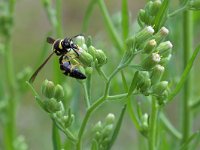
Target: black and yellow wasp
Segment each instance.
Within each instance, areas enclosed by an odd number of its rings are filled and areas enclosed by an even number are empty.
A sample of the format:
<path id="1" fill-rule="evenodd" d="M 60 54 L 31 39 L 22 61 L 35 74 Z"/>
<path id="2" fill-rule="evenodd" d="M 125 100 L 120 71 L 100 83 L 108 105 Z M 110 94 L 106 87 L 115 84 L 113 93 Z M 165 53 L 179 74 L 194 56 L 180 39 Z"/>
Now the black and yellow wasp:
<path id="1" fill-rule="evenodd" d="M 69 53 L 72 49 L 76 56 L 74 57 L 79 57 L 79 56 L 81 53 L 79 48 L 78 45 L 75 44 L 73 40 L 75 38 L 80 35 L 77 35 L 71 38 L 58 39 L 56 40 L 50 37 L 47 37 L 47 42 L 51 44 L 52 44 L 53 50 L 53 51 L 46 59 L 38 68 L 33 74 L 29 80 L 30 84 L 31 83 L 35 80 L 35 78 L 39 72 L 45 65 L 52 56 L 55 53 L 58 57 L 59 55 L 59 60 L 60 68 L 63 72 L 65 75 L 78 79 L 84 79 L 87 77 L 82 73 L 75 67 L 77 65 L 72 65 L 70 61 L 71 60 L 73 59 L 71 55 Z"/>

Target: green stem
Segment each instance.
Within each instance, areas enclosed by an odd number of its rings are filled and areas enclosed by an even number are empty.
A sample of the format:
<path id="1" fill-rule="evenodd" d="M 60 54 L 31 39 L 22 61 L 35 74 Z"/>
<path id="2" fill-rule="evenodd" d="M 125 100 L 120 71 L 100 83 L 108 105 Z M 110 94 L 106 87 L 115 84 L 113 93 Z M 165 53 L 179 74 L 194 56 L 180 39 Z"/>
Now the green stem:
<path id="1" fill-rule="evenodd" d="M 156 150 L 157 138 L 156 140 L 157 135 L 155 134 L 157 134 L 157 130 L 158 118 L 159 107 L 157 103 L 157 101 L 155 97 L 152 97 L 152 107 L 150 120 L 149 129 L 149 134 L 148 138 L 149 150 Z"/>
<path id="2" fill-rule="evenodd" d="M 108 31 L 113 42 L 117 49 L 118 47 L 119 51 L 123 51 L 123 46 L 121 41 L 122 41 L 119 37 L 119 35 L 118 35 L 112 22 L 106 7 L 104 1 L 105 0 L 98 0 L 98 3 L 101 11 L 104 18 L 104 20 L 108 29 Z"/>
<path id="3" fill-rule="evenodd" d="M 182 113 L 183 118 L 182 122 L 183 128 L 182 126 L 183 137 L 182 141 L 183 143 L 186 142 L 190 135 L 191 131 L 191 114 L 192 116 L 190 109 L 190 100 L 192 89 L 192 79 L 191 72 L 185 83 L 183 94 L 183 98 Z M 183 57 L 184 68 L 186 67 L 192 53 L 192 49 L 193 33 L 192 15 L 192 12 L 190 11 L 185 11 L 183 17 L 183 41 L 184 47 L 183 45 L 184 51 L 184 59 Z"/>
<path id="4" fill-rule="evenodd" d="M 90 102 L 88 92 L 87 86 L 85 82 L 81 85 L 83 85 L 84 91 L 85 95 L 84 93 L 85 97 L 85 102 L 88 109 L 90 106 Z"/>
<path id="5" fill-rule="evenodd" d="M 7 89 L 9 97 L 8 96 L 7 115 L 7 121 L 5 125 L 5 138 L 4 136 L 5 144 L 5 149 L 8 150 L 13 150 L 14 148 L 13 146 L 16 134 L 16 118 L 15 114 L 16 108 L 16 103 L 18 100 L 17 89 L 16 84 L 15 75 L 12 56 L 11 40 L 13 24 L 11 23 L 9 28 L 7 32 L 7 34 L 5 34 L 5 59 L 4 57 L 5 64 L 5 72 Z M 9 15 L 7 16 L 13 23 L 13 14 L 14 12 L 15 0 L 11 0 L 8 2 L 9 8 Z"/>
<path id="6" fill-rule="evenodd" d="M 83 121 L 80 129 L 78 135 L 78 141 L 76 146 L 77 150 L 81 150 L 81 142 L 83 134 L 84 131 L 86 126 L 89 119 L 89 118 L 95 109 L 99 106 L 105 101 L 106 97 L 102 97 L 99 99 L 93 104 L 92 105 L 87 111 Z"/>

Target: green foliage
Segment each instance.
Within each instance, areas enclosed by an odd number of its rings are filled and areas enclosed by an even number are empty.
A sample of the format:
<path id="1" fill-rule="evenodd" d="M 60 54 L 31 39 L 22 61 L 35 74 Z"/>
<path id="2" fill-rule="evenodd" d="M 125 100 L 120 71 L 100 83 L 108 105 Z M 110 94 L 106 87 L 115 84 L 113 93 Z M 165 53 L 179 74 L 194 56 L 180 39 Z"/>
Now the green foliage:
<path id="1" fill-rule="evenodd" d="M 82 31 L 88 31 L 90 20 L 96 5 L 99 8 L 108 37 L 111 41 L 106 49 L 105 46 L 96 44 L 95 37 L 78 36 L 73 40 L 79 48 L 77 57 L 74 52 L 69 53 L 76 57 L 69 61 L 79 66 L 74 66 L 88 77 L 82 81 L 77 79 L 70 81 L 77 83 L 78 87 L 71 87 L 59 76 L 57 60 L 53 65 L 54 72 L 52 81 L 46 80 L 41 84 L 41 95 L 31 83 L 26 82 L 30 76 L 32 70 L 28 67 L 16 74 L 14 69 L 12 41 L 14 22 L 14 15 L 15 0 L 3 1 L 0 5 L 0 53 L 4 59 L 5 68 L 3 68 L 4 75 L 0 76 L 6 80 L 0 82 L 0 123 L 3 129 L 3 147 L 7 150 L 24 150 L 28 149 L 28 144 L 26 144 L 26 137 L 17 132 L 16 119 L 17 107 L 20 103 L 23 95 L 27 92 L 29 87 L 35 97 L 36 102 L 52 121 L 52 144 L 54 150 L 67 149 L 75 149 L 108 150 L 115 146 L 119 142 L 125 147 L 121 141 L 117 141 L 119 136 L 123 136 L 120 132 L 124 127 L 123 120 L 127 115 L 132 122 L 131 126 L 140 134 L 140 140 L 137 144 L 147 146 L 150 150 L 161 149 L 166 146 L 172 149 L 177 148 L 181 150 L 198 149 L 199 131 L 192 131 L 192 125 L 196 119 L 192 115 L 193 111 L 198 109 L 200 105 L 199 96 L 196 101 L 192 101 L 193 98 L 191 88 L 192 82 L 189 74 L 200 49 L 199 45 L 193 52 L 192 43 L 192 29 L 191 20 L 192 16 L 187 10 L 194 11 L 199 10 L 199 0 L 183 0 L 178 9 L 172 10 L 169 0 L 163 0 L 147 1 L 143 9 L 139 9 L 137 20 L 138 27 L 133 34 L 133 22 L 131 22 L 129 6 L 127 0 L 121 0 L 121 12 L 119 20 L 120 26 L 118 31 L 107 8 L 104 0 L 91 0 L 88 5 L 83 22 Z M 179 81 L 173 83 L 173 71 L 170 70 L 169 66 L 174 68 L 173 63 L 177 63 L 178 59 L 172 62 L 171 58 L 175 56 L 180 47 L 172 48 L 177 45 L 176 41 L 171 40 L 167 35 L 176 36 L 173 32 L 170 34 L 171 28 L 178 28 L 169 25 L 174 23 L 169 18 L 176 17 L 184 11 L 182 20 L 184 20 L 183 28 L 184 42 L 176 40 L 180 43 L 183 43 L 184 55 L 182 62 L 184 65 L 184 70 L 182 74 L 174 73 L 179 77 Z M 62 8 L 62 1 L 42 0 L 41 3 L 47 15 L 48 20 L 51 26 L 51 33 L 60 38 L 62 34 L 62 21 L 61 16 Z M 171 102 L 179 99 L 174 98 L 182 89 L 184 89 L 184 93 L 182 97 L 183 101 L 181 117 L 184 117 L 182 123 L 182 130 L 177 130 L 172 121 L 171 123 L 164 108 Z M 104 112 L 108 103 L 112 108 L 105 118 Z M 136 142 L 132 143 L 133 139 L 126 138 L 131 148 L 136 147 Z M 120 111 L 116 103 L 120 103 L 123 107 Z M 92 124 L 92 117 L 95 117 L 95 124 Z M 103 112 L 97 114 L 99 107 Z M 131 133 L 132 129 L 128 128 L 126 130 Z M 118 109 L 114 114 L 113 109 Z M 82 105 L 82 99 L 84 99 L 84 105 Z M 160 138 L 165 135 L 166 139 Z M 100 121 L 99 117 L 105 119 Z M 61 132 L 64 136 L 60 136 Z M 110 52 L 114 49 L 113 53 Z M 82 91 L 84 96 L 81 95 Z"/>

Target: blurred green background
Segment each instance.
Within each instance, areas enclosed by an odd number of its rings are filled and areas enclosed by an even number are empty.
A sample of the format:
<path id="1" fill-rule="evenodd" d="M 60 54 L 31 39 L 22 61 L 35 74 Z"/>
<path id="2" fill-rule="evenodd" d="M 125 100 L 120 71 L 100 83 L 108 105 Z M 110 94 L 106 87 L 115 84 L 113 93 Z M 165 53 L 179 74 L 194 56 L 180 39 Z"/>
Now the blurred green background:
<path id="1" fill-rule="evenodd" d="M 34 70 L 39 64 L 38 60 L 40 60 L 42 50 L 48 33 L 51 29 L 50 25 L 43 7 L 40 0 L 18 0 L 16 3 L 16 8 L 14 15 L 14 31 L 12 41 L 14 66 L 16 74 L 24 68 L 29 66 Z M 28 91 L 23 97 L 17 109 L 17 134 L 24 136 L 29 148 L 27 149 L 40 150 L 53 150 L 51 138 L 51 127 L 52 123 L 47 114 L 43 112 L 34 101 L 34 96 Z M 87 32 L 83 33 L 86 35 L 91 35 L 95 46 L 104 50 L 108 58 L 108 64 L 103 68 L 108 74 L 111 72 L 121 56 L 117 56 L 117 55 L 106 32 L 102 17 L 98 7 L 95 7 L 92 14 Z M 69 37 L 80 33 L 81 32 L 84 15 L 89 2 L 88 0 L 75 0 L 71 1 L 63 0 L 62 11 L 62 19 L 63 25 L 62 38 L 66 36 Z M 136 132 L 132 123 L 128 115 L 126 114 L 122 127 L 115 145 L 114 145 L 113 149 L 119 150 L 124 149 L 128 150 L 139 149 L 137 145 L 138 140 L 144 140 L 139 133 Z M 182 71 L 182 65 L 180 60 L 183 55 L 179 46 L 180 42 L 179 35 L 176 37 L 174 33 L 170 38 L 172 42 L 175 50 L 172 62 L 169 64 L 168 68 L 170 71 L 171 75 L 178 78 Z M 91 120 L 94 122 L 101 120 L 105 117 L 107 113 L 111 112 L 118 116 L 122 103 L 117 101 L 113 107 L 113 104 L 107 104 L 103 109 L 99 108 L 95 116 L 93 115 Z M 118 25 L 119 14 L 121 9 L 121 1 L 117 0 L 113 1 L 109 0 L 105 0 L 106 5 L 116 26 Z M 179 102 L 176 101 L 171 103 L 166 107 L 167 115 L 172 122 L 178 127 L 180 119 L 178 114 L 180 113 Z M 40 73 L 37 78 L 34 84 L 37 90 L 40 90 L 40 86 L 42 81 L 47 78 L 52 81 L 53 68 L 52 61 L 50 61 Z M 139 9 L 144 7 L 145 0 L 135 0 L 133 1 L 129 0 L 130 21 L 133 23 L 137 15 Z M 194 90 L 194 98 L 199 94 L 199 86 L 200 81 L 199 74 L 200 70 L 198 65 L 200 62 L 199 58 L 195 61 L 194 78 L 195 85 Z M 196 24 L 195 39 L 196 43 L 199 43 L 199 15 L 197 12 L 195 23 Z M 179 19 L 175 18 L 168 21 L 176 22 L 167 24 L 173 29 L 170 31 L 175 33 L 180 31 L 173 26 L 181 23 Z M 72 94 L 79 84 L 74 80 L 66 79 L 66 84 L 72 88 Z M 78 104 L 81 112 L 85 113 L 84 107 L 80 106 L 85 104 L 82 103 L 81 99 L 74 104 Z M 96 92 L 102 88 L 97 81 L 94 81 L 94 85 Z M 198 115 L 195 122 L 195 128 L 199 128 L 200 125 Z M 51 46 L 49 45 L 49 52 L 44 52 L 46 57 L 51 51 Z M 176 7 L 178 2 L 174 0 L 172 7 Z M 1 69 L 4 65 L 1 57 L 0 56 Z M 2 142 L 4 138 L 1 133 L 0 137 Z M 119 91 L 121 87 L 114 87 Z M 0 149 L 3 144 L 4 143 L 0 143 Z M 180 96 L 176 99 L 181 99 L 181 94 Z M 85 114 L 80 114 L 78 115 L 82 116 Z M 134 26 L 131 27 L 134 31 Z M 87 126 L 90 127 L 92 123 Z M 2 129 L 0 126 L 0 133 Z"/>

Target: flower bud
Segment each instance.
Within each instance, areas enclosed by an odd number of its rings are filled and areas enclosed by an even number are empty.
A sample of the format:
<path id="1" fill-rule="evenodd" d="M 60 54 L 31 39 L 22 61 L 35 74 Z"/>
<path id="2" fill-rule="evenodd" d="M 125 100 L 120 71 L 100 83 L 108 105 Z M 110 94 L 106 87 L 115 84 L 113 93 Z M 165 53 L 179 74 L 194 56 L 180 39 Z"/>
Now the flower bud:
<path id="1" fill-rule="evenodd" d="M 45 97 L 50 98 L 52 98 L 54 95 L 54 88 L 55 86 L 53 82 L 52 81 L 48 81 L 47 79 L 43 82 L 42 87 L 42 93 Z"/>
<path id="2" fill-rule="evenodd" d="M 105 121 L 105 125 L 113 124 L 115 120 L 115 115 L 111 113 L 110 113 L 106 116 Z"/>
<path id="3" fill-rule="evenodd" d="M 83 50 L 79 56 L 79 60 L 82 61 L 80 62 L 87 66 L 91 66 L 92 60 L 93 62 L 93 58 L 92 55 L 91 55 L 87 52 L 84 50 L 84 52 Z"/>
<path id="4" fill-rule="evenodd" d="M 153 85 L 159 82 L 162 77 L 163 74 L 165 69 L 164 67 L 158 64 L 153 68 L 151 76 L 151 84 Z"/>
<path id="5" fill-rule="evenodd" d="M 95 132 L 101 132 L 102 128 L 102 124 L 101 121 L 99 121 L 94 125 L 93 130 Z"/>
<path id="6" fill-rule="evenodd" d="M 86 67 L 85 70 L 86 75 L 91 75 L 93 72 L 93 68 L 91 67 Z"/>
<path id="7" fill-rule="evenodd" d="M 50 99 L 48 99 L 44 101 L 44 105 L 46 110 L 48 111 L 46 112 L 53 113 L 60 110 L 61 108 L 60 104 L 58 103 L 56 99 L 52 98 Z"/>
<path id="8" fill-rule="evenodd" d="M 114 127 L 113 124 L 108 124 L 110 125 L 107 125 L 103 128 L 102 133 L 103 138 L 104 137 L 108 137 L 111 133 L 112 132 Z"/>
<path id="9" fill-rule="evenodd" d="M 96 58 L 98 62 L 98 65 L 96 66 L 100 67 L 105 64 L 107 63 L 107 57 L 103 51 L 101 50 L 96 50 Z"/>
<path id="10" fill-rule="evenodd" d="M 156 52 L 157 50 L 162 57 L 167 57 L 170 53 L 171 55 L 172 48 L 173 46 L 171 42 L 169 41 L 164 42 L 160 43 L 156 49 Z"/>
<path id="11" fill-rule="evenodd" d="M 167 89 L 168 85 L 168 81 L 162 81 L 158 83 L 152 87 L 153 89 L 153 93 L 157 94 L 158 95 L 162 95 L 165 90 Z"/>
<path id="12" fill-rule="evenodd" d="M 137 89 L 140 90 L 141 93 L 147 93 L 147 91 L 151 84 L 151 82 L 149 78 L 149 72 L 145 71 L 139 71 L 137 77 L 138 81 L 137 79 L 138 83 L 137 84 Z"/>
<path id="13" fill-rule="evenodd" d="M 145 59 L 142 64 L 142 67 L 147 70 L 148 70 L 152 69 L 155 65 L 159 63 L 161 59 L 160 55 L 157 53 L 153 53 Z"/>
<path id="14" fill-rule="evenodd" d="M 135 37 L 136 37 L 136 41 L 138 45 L 139 44 L 142 43 L 152 36 L 154 32 L 154 29 L 150 26 L 145 27 L 144 29 L 137 33 Z"/>
<path id="15" fill-rule="evenodd" d="M 144 53 L 150 54 L 156 46 L 157 44 L 155 40 L 156 39 L 151 39 L 153 40 L 148 41 L 145 46 L 144 49 Z"/>
<path id="16" fill-rule="evenodd" d="M 91 55 L 92 55 L 94 61 L 96 58 L 96 49 L 92 46 L 91 45 L 88 49 L 88 53 Z"/>
<path id="17" fill-rule="evenodd" d="M 160 0 L 155 0 L 149 7 L 149 11 L 150 15 L 155 16 L 158 12 L 160 8 L 162 3 L 161 2 Z"/>
<path id="18" fill-rule="evenodd" d="M 85 40 L 84 36 L 79 35 L 81 36 L 77 36 L 75 39 L 76 44 L 81 47 L 83 47 L 84 43 L 85 45 Z"/>
<path id="19" fill-rule="evenodd" d="M 159 106 L 160 105 L 162 105 L 166 103 L 167 98 L 169 94 L 168 90 L 166 90 L 161 94 L 163 95 L 159 95 L 157 98 Z"/>
<path id="20" fill-rule="evenodd" d="M 169 30 L 165 27 L 163 27 L 154 35 L 154 39 L 158 42 L 156 43 L 160 43 L 169 33 Z"/>
<path id="21" fill-rule="evenodd" d="M 55 86 L 54 93 L 54 98 L 58 100 L 59 100 L 64 97 L 64 90 L 62 86 L 58 84 Z"/>
<path id="22" fill-rule="evenodd" d="M 142 22 L 146 22 L 147 15 L 146 14 L 145 10 L 144 9 L 140 9 L 139 12 L 138 17 Z"/>
<path id="23" fill-rule="evenodd" d="M 146 79 L 143 83 L 144 84 L 141 84 L 139 88 L 140 88 L 140 92 L 144 94 L 146 96 L 150 95 L 149 94 L 149 92 L 148 91 L 151 85 L 151 80 L 150 79 Z"/>
<path id="24" fill-rule="evenodd" d="M 126 51 L 130 51 L 135 52 L 136 51 L 135 46 L 135 41 L 136 43 L 135 38 L 136 37 L 131 37 L 127 39 L 126 42 Z"/>
<path id="25" fill-rule="evenodd" d="M 161 59 L 160 64 L 163 65 L 167 64 L 170 60 L 172 56 L 172 54 L 169 54 L 168 56 Z"/>

